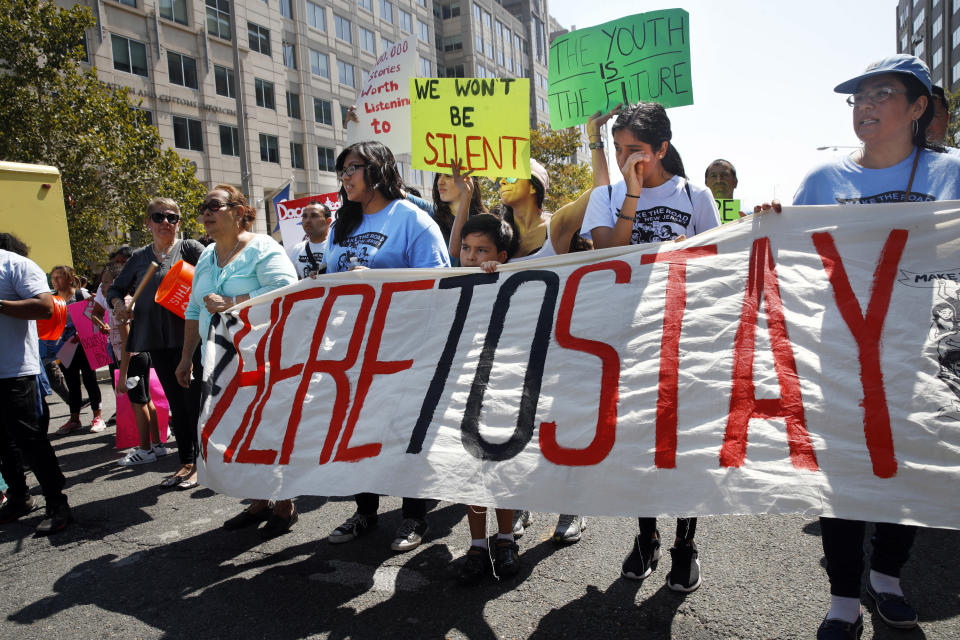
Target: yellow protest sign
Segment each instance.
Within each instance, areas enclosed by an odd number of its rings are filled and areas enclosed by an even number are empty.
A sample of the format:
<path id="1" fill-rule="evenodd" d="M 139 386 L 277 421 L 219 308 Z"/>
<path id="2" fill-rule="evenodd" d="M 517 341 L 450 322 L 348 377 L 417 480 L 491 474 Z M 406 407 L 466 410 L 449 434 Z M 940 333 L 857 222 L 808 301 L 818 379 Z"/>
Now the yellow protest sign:
<path id="1" fill-rule="evenodd" d="M 481 176 L 530 178 L 529 147 L 529 79 L 413 78 L 410 82 L 412 145 L 412 168 L 449 174 L 451 164 L 456 157 L 463 168 Z"/>

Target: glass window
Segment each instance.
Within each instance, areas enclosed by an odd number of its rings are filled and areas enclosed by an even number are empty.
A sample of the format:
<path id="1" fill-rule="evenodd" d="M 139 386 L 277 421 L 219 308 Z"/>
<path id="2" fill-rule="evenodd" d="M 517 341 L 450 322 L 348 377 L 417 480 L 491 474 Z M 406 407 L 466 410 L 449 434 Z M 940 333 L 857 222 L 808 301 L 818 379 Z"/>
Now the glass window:
<path id="1" fill-rule="evenodd" d="M 393 41 L 381 35 L 381 43 L 382 51 L 386 52 L 394 45 Z"/>
<path id="2" fill-rule="evenodd" d="M 942 30 L 942 15 L 938 15 L 934 21 L 932 25 L 931 32 L 932 37 L 935 38 L 939 35 Z"/>
<path id="3" fill-rule="evenodd" d="M 288 18 L 292 18 L 292 0 L 279 0 L 279 8 L 281 16 Z"/>
<path id="4" fill-rule="evenodd" d="M 904 32 L 901 37 L 900 42 L 900 52 L 906 52 L 908 44 L 908 33 Z"/>
<path id="5" fill-rule="evenodd" d="M 259 134 L 260 152 L 261 161 L 275 163 L 279 164 L 279 144 L 278 137 L 261 133 Z"/>
<path id="6" fill-rule="evenodd" d="M 151 111 L 143 109 L 132 107 L 132 110 L 142 118 L 142 120 L 146 125 L 151 126 L 153 125 L 153 115 Z"/>
<path id="7" fill-rule="evenodd" d="M 293 169 L 304 169 L 305 167 L 304 163 L 303 144 L 301 143 L 296 143 L 291 141 L 290 144 L 291 164 Z"/>
<path id="8" fill-rule="evenodd" d="M 270 36 L 269 29 L 248 21 L 248 28 L 249 48 L 254 51 L 270 56 L 271 55 Z"/>
<path id="9" fill-rule="evenodd" d="M 274 84 L 263 79 L 255 78 L 255 93 L 257 106 L 275 110 L 275 103 Z"/>
<path id="10" fill-rule="evenodd" d="M 187 15 L 186 0 L 160 0 L 159 5 L 160 16 L 167 19 L 186 25 L 187 23 Z"/>
<path id="11" fill-rule="evenodd" d="M 219 95 L 234 98 L 236 97 L 235 76 L 232 70 L 218 65 L 214 65 L 216 93 Z"/>
<path id="12" fill-rule="evenodd" d="M 360 48 L 372 54 L 376 54 L 376 40 L 374 32 L 363 27 L 358 26 L 358 32 Z"/>
<path id="13" fill-rule="evenodd" d="M 146 77 L 148 76 L 146 44 L 120 36 L 111 34 L 114 69 Z"/>
<path id="14" fill-rule="evenodd" d="M 355 77 L 354 66 L 341 60 L 338 60 L 338 79 L 340 83 L 351 87 L 355 87 Z"/>
<path id="15" fill-rule="evenodd" d="M 230 8 L 229 0 L 206 0 L 207 32 L 222 39 L 231 40 Z"/>
<path id="16" fill-rule="evenodd" d="M 922 59 L 924 55 L 925 49 L 925 42 L 922 40 L 915 45 L 914 54 L 917 57 Z"/>
<path id="17" fill-rule="evenodd" d="M 348 43 L 352 43 L 351 30 L 351 25 L 350 21 L 334 13 L 335 23 L 335 27 L 336 37 Z"/>
<path id="18" fill-rule="evenodd" d="M 407 33 L 413 33 L 413 28 L 412 15 L 404 10 L 400 9 L 399 12 L 399 25 L 401 30 Z"/>
<path id="19" fill-rule="evenodd" d="M 195 59 L 191 57 L 172 52 L 167 50 L 169 79 L 171 83 L 194 89 L 198 89 L 197 63 Z"/>
<path id="20" fill-rule="evenodd" d="M 332 106 L 331 102 L 326 100 L 314 97 L 314 109 L 315 121 L 320 124 L 332 125 Z"/>
<path id="21" fill-rule="evenodd" d="M 287 91 L 286 94 L 287 116 L 291 118 L 300 119 L 301 117 L 300 99 L 299 94 Z"/>
<path id="22" fill-rule="evenodd" d="M 459 34 L 454 36 L 446 37 L 443 41 L 443 51 L 448 52 L 462 50 L 463 47 L 462 38 Z"/>
<path id="23" fill-rule="evenodd" d="M 358 5 L 359 7 L 371 12 L 373 11 L 373 0 L 358 0 Z"/>
<path id="24" fill-rule="evenodd" d="M 473 3 L 473 16 L 475 20 L 479 23 L 481 20 L 481 8 L 477 3 Z"/>
<path id="25" fill-rule="evenodd" d="M 286 67 L 290 69 L 297 69 L 296 57 L 294 44 L 285 42 L 283 45 L 283 60 Z"/>
<path id="26" fill-rule="evenodd" d="M 511 31 L 508 27 L 504 27 L 504 40 L 505 46 L 509 47 L 511 46 L 512 36 Z"/>
<path id="27" fill-rule="evenodd" d="M 137 4 L 136 5 L 136 0 L 118 0 L 120 3 L 129 6 L 136 8 Z"/>
<path id="28" fill-rule="evenodd" d="M 322 31 L 326 31 L 325 11 L 323 7 L 307 0 L 306 4 L 307 12 L 307 21 L 310 26 Z"/>
<path id="29" fill-rule="evenodd" d="M 502 50 L 498 49 L 496 52 L 497 61 L 499 65 L 503 66 L 504 64 L 504 54 Z"/>
<path id="30" fill-rule="evenodd" d="M 430 44 L 429 31 L 429 26 L 423 20 L 418 20 L 418 39 L 426 44 Z"/>
<path id="31" fill-rule="evenodd" d="M 318 146 L 318 162 L 320 171 L 335 172 L 335 160 L 336 154 L 333 148 Z"/>
<path id="32" fill-rule="evenodd" d="M 221 124 L 219 127 L 220 147 L 222 155 L 229 156 L 239 156 L 240 154 L 238 131 L 237 127 Z"/>
<path id="33" fill-rule="evenodd" d="M 502 38 L 503 34 L 503 24 L 499 20 L 495 20 L 495 33 L 498 38 Z"/>
<path id="34" fill-rule="evenodd" d="M 196 151 L 203 151 L 202 123 L 198 120 L 177 116 L 172 116 L 173 123 L 175 147 L 185 149 Z"/>
<path id="35" fill-rule="evenodd" d="M 381 19 L 390 23 L 393 23 L 393 5 L 387 0 L 381 0 L 380 7 L 380 17 Z"/>
<path id="36" fill-rule="evenodd" d="M 421 56 L 419 57 L 420 73 L 421 77 L 432 77 L 432 68 L 431 61 Z"/>
<path id="37" fill-rule="evenodd" d="M 488 12 L 484 11 L 483 14 L 483 24 L 487 29 L 491 29 L 491 14 Z"/>
<path id="38" fill-rule="evenodd" d="M 425 8 L 427 7 L 426 0 L 416 0 L 417 4 Z"/>
<path id="39" fill-rule="evenodd" d="M 942 61 L 942 48 L 937 48 L 934 52 L 932 56 L 932 67 L 935 69 L 941 65 Z"/>
<path id="40" fill-rule="evenodd" d="M 310 51 L 311 63 L 311 70 L 312 74 L 328 79 L 330 78 L 329 61 L 327 55 L 311 49 Z"/>
<path id="41" fill-rule="evenodd" d="M 342 103 L 340 107 L 341 109 L 341 123 L 344 128 L 346 128 L 346 120 L 348 111 L 348 107 Z"/>
<path id="42" fill-rule="evenodd" d="M 482 35 L 478 33 L 475 37 L 475 53 L 481 56 L 484 50 L 484 45 Z"/>
<path id="43" fill-rule="evenodd" d="M 922 6 L 919 11 L 914 14 L 913 28 L 913 32 L 915 33 L 919 32 L 922 28 L 925 16 L 925 12 Z"/>
<path id="44" fill-rule="evenodd" d="M 494 57 L 494 52 L 493 43 L 489 41 L 485 43 L 486 47 L 486 56 L 492 60 Z"/>

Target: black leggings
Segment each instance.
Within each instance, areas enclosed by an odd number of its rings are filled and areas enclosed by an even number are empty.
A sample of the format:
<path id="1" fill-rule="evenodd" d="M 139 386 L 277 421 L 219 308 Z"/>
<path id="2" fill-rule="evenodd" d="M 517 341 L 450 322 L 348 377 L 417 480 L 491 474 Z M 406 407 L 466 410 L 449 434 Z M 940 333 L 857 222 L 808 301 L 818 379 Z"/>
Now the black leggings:
<path id="1" fill-rule="evenodd" d="M 864 556 L 863 541 L 866 528 L 866 522 L 820 517 L 821 537 L 832 595 L 859 599 L 861 590 L 861 578 L 864 567 Z M 901 569 L 908 559 L 917 528 L 913 526 L 891 523 L 876 523 L 872 541 L 873 549 L 870 564 L 872 569 L 890 576 L 899 577 Z"/>
<path id="2" fill-rule="evenodd" d="M 69 367 L 61 366 L 68 389 L 69 396 L 68 401 L 70 412 L 75 415 L 81 411 L 82 404 L 81 378 L 82 386 L 86 388 L 92 411 L 99 411 L 101 403 L 101 392 L 97 383 L 95 372 L 91 368 L 82 347 L 79 343 Z"/>
<path id="3" fill-rule="evenodd" d="M 418 498 L 410 498 L 404 497 L 402 501 L 402 517 L 423 520 L 427 511 L 426 499 Z M 357 507 L 357 512 L 363 515 L 368 516 L 377 514 L 380 495 L 371 493 L 361 493 L 354 496 Z"/>
<path id="4" fill-rule="evenodd" d="M 676 525 L 676 537 L 682 541 L 692 541 L 695 537 L 697 522 L 697 518 L 677 518 Z M 656 518 L 638 518 L 641 539 L 642 538 L 651 538 L 657 530 L 656 522 Z"/>
<path id="5" fill-rule="evenodd" d="M 200 378 L 202 374 L 199 348 L 194 352 L 192 380 L 189 389 L 182 388 L 176 380 L 175 371 L 180 361 L 181 348 L 153 350 L 149 352 L 151 362 L 166 396 L 170 411 L 170 425 L 177 443 L 178 454 L 181 464 L 194 464 L 199 453 L 198 436 L 198 424 L 201 400 L 201 387 Z"/>

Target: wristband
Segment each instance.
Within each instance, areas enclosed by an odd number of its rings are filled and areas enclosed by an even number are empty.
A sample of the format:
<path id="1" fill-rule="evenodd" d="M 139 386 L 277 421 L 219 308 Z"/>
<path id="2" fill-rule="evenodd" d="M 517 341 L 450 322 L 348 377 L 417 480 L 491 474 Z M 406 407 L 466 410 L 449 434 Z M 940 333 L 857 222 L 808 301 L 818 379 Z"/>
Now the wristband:
<path id="1" fill-rule="evenodd" d="M 590 142 L 588 146 L 590 150 L 601 150 L 604 148 L 604 144 L 601 140 L 597 142 Z"/>
<path id="2" fill-rule="evenodd" d="M 625 197 L 630 197 L 638 199 L 640 198 L 640 195 L 638 194 L 633 194 L 627 193 L 626 192 Z"/>
<path id="3" fill-rule="evenodd" d="M 618 218 L 621 218 L 632 222 L 636 220 L 636 216 L 631 217 L 618 212 L 617 215 Z"/>

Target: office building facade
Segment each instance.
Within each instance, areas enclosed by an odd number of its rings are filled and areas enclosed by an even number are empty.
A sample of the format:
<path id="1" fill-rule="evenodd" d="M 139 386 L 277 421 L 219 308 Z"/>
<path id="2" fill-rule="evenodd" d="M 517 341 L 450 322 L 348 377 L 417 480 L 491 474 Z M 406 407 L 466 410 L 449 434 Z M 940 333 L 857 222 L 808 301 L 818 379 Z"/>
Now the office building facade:
<path id="1" fill-rule="evenodd" d="M 912 54 L 924 60 L 930 69 L 933 82 L 949 92 L 960 88 L 960 0 L 899 0 L 896 10 L 897 52 Z"/>

